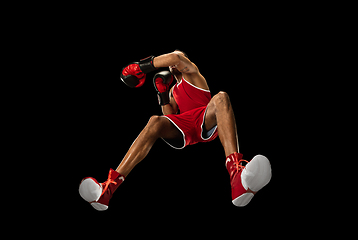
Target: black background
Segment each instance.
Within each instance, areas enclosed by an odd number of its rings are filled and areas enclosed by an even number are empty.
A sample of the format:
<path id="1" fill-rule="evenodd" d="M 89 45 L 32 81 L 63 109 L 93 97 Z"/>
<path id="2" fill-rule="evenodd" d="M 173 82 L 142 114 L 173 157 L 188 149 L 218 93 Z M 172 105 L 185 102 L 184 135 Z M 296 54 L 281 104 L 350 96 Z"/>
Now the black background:
<path id="1" fill-rule="evenodd" d="M 46 87 L 53 90 L 47 93 L 56 100 L 51 105 L 51 129 L 45 134 L 56 138 L 49 149 L 59 168 L 61 178 L 66 184 L 66 210 L 63 214 L 69 215 L 69 221 L 74 223 L 85 222 L 92 228 L 117 230 L 134 234 L 151 233 L 156 234 L 165 228 L 177 233 L 181 228 L 193 231 L 200 236 L 204 230 L 207 235 L 214 231 L 238 231 L 243 225 L 246 232 L 255 231 L 263 225 L 276 226 L 271 220 L 279 216 L 281 220 L 286 219 L 286 209 L 292 190 L 282 187 L 293 181 L 287 166 L 292 159 L 287 153 L 294 149 L 293 140 L 301 127 L 297 121 L 301 114 L 299 92 L 302 77 L 299 70 L 302 64 L 297 59 L 303 49 L 300 38 L 283 23 L 269 22 L 247 19 L 244 23 L 229 20 L 230 24 L 210 28 L 211 22 L 199 23 L 185 31 L 170 26 L 144 31 L 142 25 L 123 23 L 116 27 L 106 25 L 105 21 L 73 21 L 63 28 L 59 24 L 50 37 L 48 55 L 55 55 L 56 60 L 50 64 L 51 82 Z M 234 110 L 237 124 L 240 152 L 244 154 L 244 159 L 250 160 L 257 154 L 265 155 L 270 160 L 272 168 L 272 181 L 260 191 L 246 207 L 238 208 L 231 203 L 229 176 L 225 167 L 225 154 L 218 138 L 211 143 L 200 143 L 177 151 L 159 139 L 148 155 L 129 175 L 113 196 L 107 211 L 98 212 L 79 196 L 78 188 L 82 178 L 90 176 L 101 182 L 106 180 L 110 168 L 116 169 L 129 148 L 151 116 L 162 115 L 152 83 L 153 73 L 148 74 L 145 85 L 137 89 L 128 88 L 119 78 L 121 69 L 128 63 L 152 55 L 156 56 L 176 50 L 185 51 L 192 62 L 196 64 L 207 81 L 213 96 L 220 91 L 228 92 Z M 227 224 L 227 229 L 210 228 L 223 225 Z"/>

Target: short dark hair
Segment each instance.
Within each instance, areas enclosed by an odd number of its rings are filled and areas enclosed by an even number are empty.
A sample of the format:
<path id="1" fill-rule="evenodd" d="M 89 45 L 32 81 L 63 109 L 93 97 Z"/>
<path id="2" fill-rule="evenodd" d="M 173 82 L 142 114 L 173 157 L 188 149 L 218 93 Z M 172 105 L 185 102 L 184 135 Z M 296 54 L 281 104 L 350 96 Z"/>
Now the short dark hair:
<path id="1" fill-rule="evenodd" d="M 188 57 L 188 56 L 184 51 L 177 49 L 175 49 L 175 51 L 179 51 L 183 53 L 185 57 L 189 58 Z"/>

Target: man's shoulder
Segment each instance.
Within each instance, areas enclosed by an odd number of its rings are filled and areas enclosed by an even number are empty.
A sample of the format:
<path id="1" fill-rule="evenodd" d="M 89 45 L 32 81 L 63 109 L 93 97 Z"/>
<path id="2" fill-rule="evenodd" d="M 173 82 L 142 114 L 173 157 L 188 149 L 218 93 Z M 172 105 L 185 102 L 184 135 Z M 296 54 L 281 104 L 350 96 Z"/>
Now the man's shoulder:
<path id="1" fill-rule="evenodd" d="M 209 88 L 206 80 L 202 74 L 198 71 L 194 73 L 183 73 L 183 76 L 185 80 L 195 86 L 205 90 L 209 90 Z"/>

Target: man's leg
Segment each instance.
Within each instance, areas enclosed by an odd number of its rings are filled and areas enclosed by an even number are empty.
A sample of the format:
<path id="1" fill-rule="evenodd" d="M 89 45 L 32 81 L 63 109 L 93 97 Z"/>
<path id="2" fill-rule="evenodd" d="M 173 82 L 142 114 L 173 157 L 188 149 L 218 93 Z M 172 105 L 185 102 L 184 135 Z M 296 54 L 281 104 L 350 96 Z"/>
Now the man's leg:
<path id="1" fill-rule="evenodd" d="M 228 156 L 233 153 L 239 151 L 236 125 L 234 113 L 232 108 L 228 94 L 224 92 L 220 92 L 214 96 L 211 100 L 208 105 L 206 114 L 205 119 L 205 129 L 209 130 L 217 124 L 218 134 L 221 142 L 224 148 L 226 156 Z"/>
<path id="2" fill-rule="evenodd" d="M 167 118 L 156 116 L 152 116 L 146 126 L 135 140 L 120 164 L 116 170 L 119 173 L 126 177 L 135 166 L 146 157 L 153 145 L 156 140 L 161 137 L 169 139 L 179 138 L 182 137 L 180 132 Z"/>
<path id="3" fill-rule="evenodd" d="M 79 192 L 82 198 L 88 202 L 97 210 L 102 211 L 108 209 L 109 202 L 117 188 L 121 185 L 129 173 L 140 161 L 144 159 L 149 152 L 155 141 L 160 137 L 171 139 L 172 138 L 183 137 L 177 128 L 166 118 L 156 116 L 152 116 L 146 126 L 139 135 L 132 145 L 116 171 L 110 169 L 107 180 L 102 183 L 98 183 L 98 181 L 91 177 L 84 178 L 81 182 L 79 188 Z"/>

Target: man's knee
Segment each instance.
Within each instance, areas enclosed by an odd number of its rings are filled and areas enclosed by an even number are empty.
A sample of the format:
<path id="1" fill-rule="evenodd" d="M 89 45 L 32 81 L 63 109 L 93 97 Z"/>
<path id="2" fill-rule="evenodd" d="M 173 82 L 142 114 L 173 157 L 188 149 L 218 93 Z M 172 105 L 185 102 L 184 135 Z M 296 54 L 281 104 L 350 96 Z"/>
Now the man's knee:
<path id="1" fill-rule="evenodd" d="M 219 93 L 214 96 L 214 101 L 216 106 L 230 105 L 230 101 L 229 96 L 226 92 L 220 91 Z"/>
<path id="2" fill-rule="evenodd" d="M 143 130 L 146 134 L 149 134 L 149 136 L 157 136 L 161 127 L 161 120 L 159 116 L 154 115 L 152 116 L 151 116 L 147 124 Z"/>
<path id="3" fill-rule="evenodd" d="M 146 131 L 153 136 L 160 137 L 162 137 L 166 135 L 172 131 L 173 129 L 169 129 L 169 126 L 171 126 L 171 124 L 168 119 L 163 117 L 154 115 L 155 116 L 150 117 L 150 118 L 146 127 L 145 128 Z M 178 131 L 175 127 L 174 127 L 174 131 Z"/>
<path id="4" fill-rule="evenodd" d="M 160 124 L 161 120 L 161 117 L 157 116 L 158 115 L 154 115 L 152 116 L 151 116 L 149 120 L 147 125 L 151 127 L 153 127 Z"/>
<path id="5" fill-rule="evenodd" d="M 156 132 L 160 132 L 164 127 L 165 129 L 167 119 L 166 118 L 155 115 L 151 116 L 146 127 L 150 129 L 149 130 Z"/>

